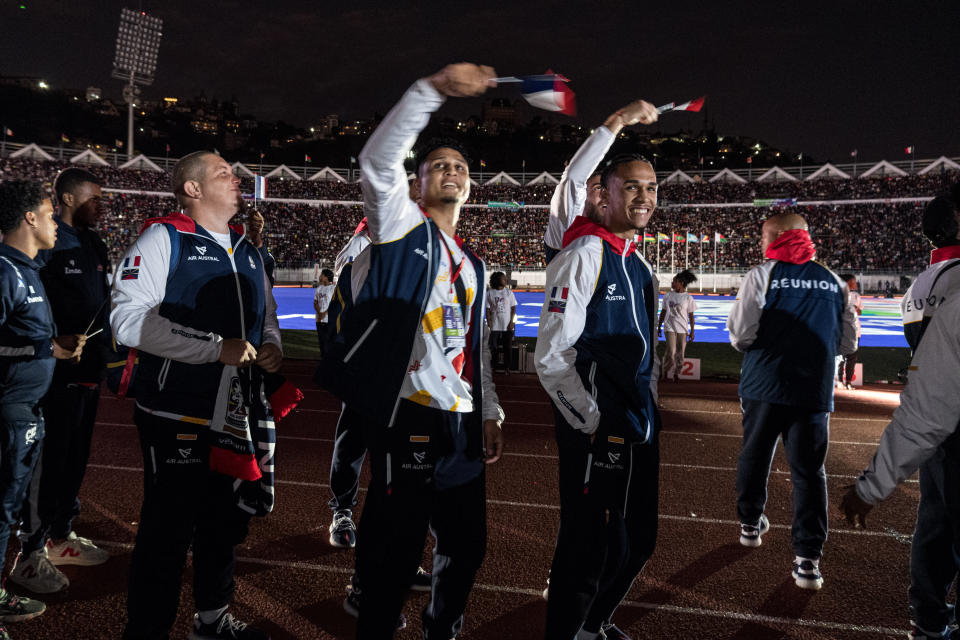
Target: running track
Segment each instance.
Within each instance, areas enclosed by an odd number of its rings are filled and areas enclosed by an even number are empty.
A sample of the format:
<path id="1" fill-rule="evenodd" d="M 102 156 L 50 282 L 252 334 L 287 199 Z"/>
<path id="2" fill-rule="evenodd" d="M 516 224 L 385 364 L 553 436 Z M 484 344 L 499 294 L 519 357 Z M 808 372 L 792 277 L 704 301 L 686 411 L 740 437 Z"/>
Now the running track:
<path id="1" fill-rule="evenodd" d="M 795 588 L 789 574 L 790 479 L 781 451 L 774 460 L 768 512 L 773 527 L 758 550 L 740 547 L 734 508 L 735 465 L 739 447 L 739 412 L 735 385 L 705 382 L 666 385 L 662 394 L 665 428 L 662 438 L 660 528 L 657 551 L 614 619 L 635 638 L 706 638 L 752 640 L 783 638 L 826 639 L 905 637 L 909 540 L 918 497 L 917 483 L 911 481 L 871 515 L 867 532 L 851 530 L 832 509 L 831 532 L 822 566 L 826 584 L 819 594 Z M 235 614 L 269 630 L 275 638 L 352 638 L 353 620 L 340 608 L 352 566 L 352 552 L 332 549 L 327 543 L 329 465 L 338 401 L 310 383 L 311 362 L 285 361 L 284 372 L 306 391 L 306 400 L 278 429 L 276 512 L 254 521 L 247 543 L 240 549 Z M 534 375 L 514 375 L 496 380 L 506 414 L 507 455 L 488 470 L 489 549 L 469 605 L 462 639 L 541 639 L 546 605 L 539 595 L 545 584 L 558 521 L 555 450 L 549 405 Z M 9 625 L 15 639 L 117 638 L 122 630 L 127 572 L 142 492 L 141 459 L 132 422 L 132 403 L 104 395 L 89 469 L 82 493 L 84 510 L 74 526 L 116 555 L 102 567 L 65 567 L 72 584 L 67 593 L 45 597 L 49 611 L 33 621 Z M 871 456 L 880 433 L 898 401 L 897 391 L 876 387 L 871 390 L 839 393 L 827 465 L 832 505 Z M 188 564 L 174 638 L 185 638 L 192 613 L 191 572 Z M 405 608 L 411 624 L 398 638 L 419 639 L 419 613 L 427 596 L 415 593 Z"/>

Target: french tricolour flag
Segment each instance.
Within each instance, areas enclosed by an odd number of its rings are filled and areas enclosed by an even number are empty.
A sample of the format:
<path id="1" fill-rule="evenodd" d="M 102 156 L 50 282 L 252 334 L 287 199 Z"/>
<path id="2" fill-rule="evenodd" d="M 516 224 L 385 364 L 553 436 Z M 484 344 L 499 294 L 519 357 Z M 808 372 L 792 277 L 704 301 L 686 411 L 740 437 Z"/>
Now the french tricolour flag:
<path id="1" fill-rule="evenodd" d="M 553 287 L 551 291 L 548 307 L 549 312 L 564 313 L 566 306 L 568 296 L 569 288 L 565 287 Z"/>
<path id="2" fill-rule="evenodd" d="M 548 70 L 544 75 L 525 76 L 518 78 L 522 83 L 521 92 L 525 100 L 530 104 L 538 108 L 571 116 L 576 114 L 575 94 L 567 85 L 568 79 L 563 76 Z"/>
<path id="3" fill-rule="evenodd" d="M 255 176 L 254 189 L 254 198 L 257 200 L 265 199 L 267 191 L 267 185 L 266 176 Z"/>

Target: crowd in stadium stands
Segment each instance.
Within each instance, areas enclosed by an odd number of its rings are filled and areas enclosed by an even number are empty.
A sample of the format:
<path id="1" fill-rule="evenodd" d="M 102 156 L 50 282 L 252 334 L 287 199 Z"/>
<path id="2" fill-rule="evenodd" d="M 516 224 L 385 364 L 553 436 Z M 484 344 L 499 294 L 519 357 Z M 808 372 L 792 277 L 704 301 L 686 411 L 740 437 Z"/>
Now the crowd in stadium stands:
<path id="1" fill-rule="evenodd" d="M 890 270 L 917 273 L 927 263 L 929 248 L 918 232 L 922 203 L 877 204 L 801 206 L 797 210 L 808 219 L 822 261 L 837 270 Z M 759 225 L 770 209 L 761 207 L 696 208 L 659 208 L 648 229 L 652 234 L 709 236 L 710 243 L 644 242 L 644 253 L 655 264 L 659 247 L 659 265 L 689 266 L 699 270 L 702 246 L 704 266 L 713 267 L 713 233 L 720 233 L 728 240 L 717 245 L 718 268 L 746 268 L 759 262 Z M 796 197 L 800 199 L 844 199 L 933 195 L 960 178 L 957 172 L 933 175 L 847 180 L 826 179 L 808 182 L 662 185 L 660 203 L 745 201 L 769 197 Z M 259 205 L 267 221 L 266 240 L 280 267 L 329 266 L 362 217 L 362 207 L 268 202 Z M 542 238 L 548 211 L 542 208 L 466 208 L 459 229 L 461 234 L 492 267 L 543 268 Z M 144 219 L 169 213 L 175 202 L 170 198 L 114 193 L 108 195 L 110 213 L 102 221 L 102 233 L 114 263 L 134 240 Z M 359 186 L 331 181 L 270 180 L 269 197 L 359 201 Z M 92 167 L 107 188 L 167 192 L 170 178 L 166 173 Z M 476 203 L 500 202 L 548 203 L 555 186 L 549 184 L 526 187 L 491 185 L 474 187 L 472 200 Z M 48 180 L 69 163 L 23 160 L 0 159 L 0 179 L 20 178 Z M 243 179 L 241 190 L 252 191 L 252 180 Z"/>

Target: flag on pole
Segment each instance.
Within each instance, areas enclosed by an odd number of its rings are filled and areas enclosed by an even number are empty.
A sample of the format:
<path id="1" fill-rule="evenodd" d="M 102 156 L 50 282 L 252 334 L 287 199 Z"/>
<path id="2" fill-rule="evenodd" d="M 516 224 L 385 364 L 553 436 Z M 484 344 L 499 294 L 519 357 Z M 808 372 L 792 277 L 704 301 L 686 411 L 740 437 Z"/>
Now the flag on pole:
<path id="1" fill-rule="evenodd" d="M 673 242 L 676 243 L 682 243 L 686 241 L 686 239 L 682 234 L 674 232 L 673 235 Z"/>
<path id="2" fill-rule="evenodd" d="M 171 150 L 170 144 L 168 143 L 167 142 L 165 149 L 166 147 L 166 153 L 169 154 Z"/>
<path id="3" fill-rule="evenodd" d="M 310 156 L 306 154 L 304 156 L 304 162 L 307 163 L 311 163 L 312 161 Z"/>
<path id="4" fill-rule="evenodd" d="M 480 163 L 480 167 L 484 168 L 487 166 L 484 160 L 481 159 L 479 165 Z"/>
<path id="5" fill-rule="evenodd" d="M 702 108 L 705 100 L 705 96 L 700 97 L 678 105 L 677 103 L 671 102 L 657 107 L 658 115 L 669 111 L 682 111 L 699 112 Z"/>
<path id="6" fill-rule="evenodd" d="M 254 199 L 259 200 L 265 199 L 267 191 L 267 185 L 266 176 L 255 175 L 254 192 Z"/>
<path id="7" fill-rule="evenodd" d="M 718 243 L 723 243 L 727 242 L 727 238 L 722 234 L 718 233 L 720 232 L 715 232 L 714 237 L 714 241 Z"/>
<path id="8" fill-rule="evenodd" d="M 686 238 L 688 242 L 695 243 L 699 242 L 698 236 L 695 234 L 688 232 Z"/>
<path id="9" fill-rule="evenodd" d="M 549 111 L 557 112 L 572 116 L 576 114 L 575 94 L 567 85 L 569 79 L 548 69 L 545 74 L 528 76 L 495 78 L 496 82 L 521 82 L 521 96 L 532 106 Z"/>
<path id="10" fill-rule="evenodd" d="M 68 143 L 71 141 L 70 140 L 66 135 L 66 134 L 61 133 L 61 142 L 64 143 Z"/>
<path id="11" fill-rule="evenodd" d="M 14 135 L 14 132 L 10 129 L 9 128 L 5 128 L 5 135 L 11 137 L 15 136 Z"/>
<path id="12" fill-rule="evenodd" d="M 905 155 L 909 155 L 913 154 L 914 150 L 914 146 L 910 145 L 912 146 L 909 146 L 905 147 Z"/>
<path id="13" fill-rule="evenodd" d="M 705 233 L 703 233 L 700 238 L 700 242 L 703 243 L 709 243 L 710 241 L 709 235 Z"/>
<path id="14" fill-rule="evenodd" d="M 643 242 L 645 243 L 652 242 L 656 242 L 656 240 L 655 236 L 651 233 L 644 232 L 643 237 Z"/>
<path id="15" fill-rule="evenodd" d="M 658 231 L 657 236 L 657 240 L 660 242 L 668 242 L 670 241 L 670 237 L 666 234 Z"/>
<path id="16" fill-rule="evenodd" d="M 748 164 L 752 164 L 753 160 L 753 156 L 748 156 L 746 159 L 746 163 Z"/>
<path id="17" fill-rule="evenodd" d="M 260 154 L 260 160 L 262 161 L 264 159 L 265 155 L 262 151 Z"/>
<path id="18" fill-rule="evenodd" d="M 858 150 L 856 149 L 855 149 L 850 152 L 851 157 L 856 158 L 858 154 Z"/>

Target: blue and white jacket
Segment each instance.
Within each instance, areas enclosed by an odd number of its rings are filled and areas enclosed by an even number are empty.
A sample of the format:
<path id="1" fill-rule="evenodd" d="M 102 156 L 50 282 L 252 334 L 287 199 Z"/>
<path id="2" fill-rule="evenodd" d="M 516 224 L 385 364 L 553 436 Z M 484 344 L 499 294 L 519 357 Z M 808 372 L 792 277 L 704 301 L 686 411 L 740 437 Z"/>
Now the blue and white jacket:
<path id="1" fill-rule="evenodd" d="M 657 421 L 656 394 L 655 320 L 658 312 L 658 283 L 655 274 L 634 243 L 618 237 L 584 217 L 578 217 L 564 236 L 564 248 L 548 265 L 546 280 L 546 299 L 541 313 L 535 359 L 540 381 L 553 402 L 571 426 L 591 435 L 597 430 L 602 416 L 622 431 L 621 435 L 635 442 L 650 442 Z"/>
<path id="2" fill-rule="evenodd" d="M 55 365 L 52 340 L 56 330 L 51 309 L 38 272 L 39 268 L 36 262 L 20 251 L 6 244 L 0 244 L 0 404 L 24 403 L 34 405 L 44 396 L 51 382 Z"/>
<path id="3" fill-rule="evenodd" d="M 330 322 L 336 333 L 317 373 L 317 381 L 374 424 L 387 428 L 392 425 L 402 397 L 401 390 L 411 359 L 414 341 L 423 320 L 431 289 L 439 274 L 441 256 L 445 249 L 437 226 L 410 198 L 403 162 L 422 128 L 445 99 L 424 79 L 412 86 L 370 137 L 359 158 L 370 244 L 340 277 Z M 503 420 L 503 413 L 499 406 L 489 366 L 483 365 L 488 354 L 486 342 L 482 339 L 485 268 L 481 260 L 461 245 L 478 284 L 470 310 L 471 318 L 462 377 L 471 383 L 474 410 L 463 418 L 467 428 L 467 456 L 476 458 L 482 454 L 482 420 Z"/>
<path id="4" fill-rule="evenodd" d="M 815 411 L 832 411 L 836 354 L 846 355 L 856 350 L 856 313 L 848 302 L 848 287 L 832 270 L 808 258 L 800 264 L 774 259 L 752 269 L 746 276 L 727 321 L 731 345 L 744 353 L 739 391 L 740 397 L 769 403 L 793 406 Z"/>
<path id="5" fill-rule="evenodd" d="M 208 423 L 214 412 L 223 366 L 219 361 L 222 340 L 232 338 L 244 338 L 256 348 L 267 342 L 281 346 L 275 303 L 259 251 L 234 229 L 230 233 L 232 247 L 228 251 L 201 226 L 185 215 L 175 214 L 169 217 L 150 220 L 138 240 L 128 249 L 115 276 L 112 294 L 111 326 L 118 342 L 141 351 L 137 382 L 137 403 L 141 409 L 171 419 Z"/>

